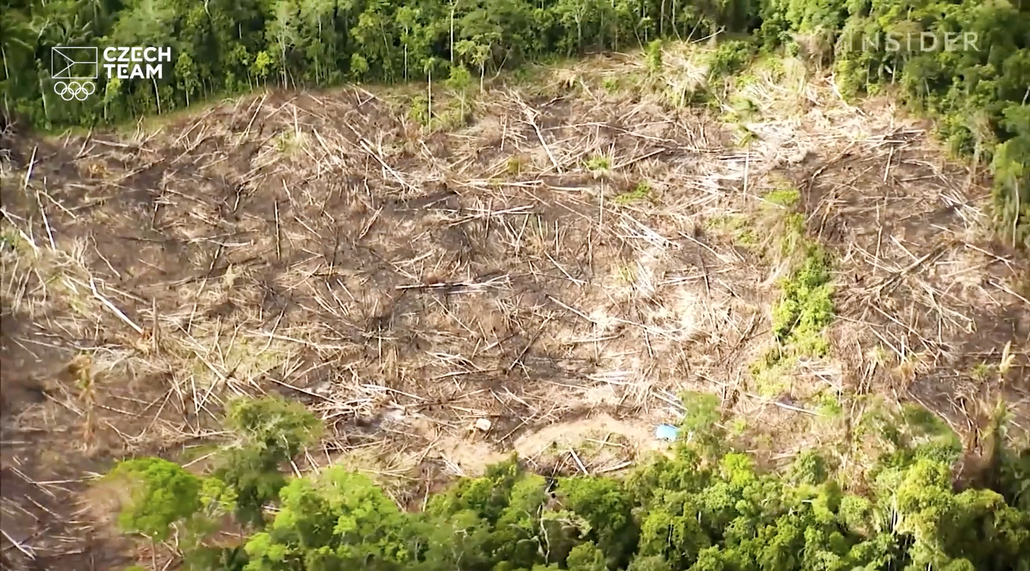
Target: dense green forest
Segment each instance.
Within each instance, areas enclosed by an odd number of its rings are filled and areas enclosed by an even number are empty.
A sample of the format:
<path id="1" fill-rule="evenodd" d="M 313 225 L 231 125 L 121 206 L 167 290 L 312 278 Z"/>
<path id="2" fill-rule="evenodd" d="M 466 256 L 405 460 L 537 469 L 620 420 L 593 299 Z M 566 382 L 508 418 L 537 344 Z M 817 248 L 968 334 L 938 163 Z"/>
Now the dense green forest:
<path id="1" fill-rule="evenodd" d="M 165 459 L 141 458 L 121 462 L 100 483 L 125 492 L 119 519 L 122 530 L 159 542 L 174 537 L 190 569 L 212 571 L 328 571 L 350 569 L 442 571 L 601 571 L 623 569 L 630 571 L 841 571 L 870 570 L 1030 571 L 1030 450 L 1017 454 L 1000 447 L 1006 426 L 1002 409 L 996 412 L 989 439 L 996 443 L 965 491 L 954 490 L 951 468 L 963 452 L 957 436 L 933 415 L 915 407 L 893 412 L 870 406 L 855 429 L 858 440 L 881 443 L 883 453 L 867 471 L 844 467 L 813 451 L 801 453 L 785 471 L 763 472 L 747 454 L 730 449 L 728 434 L 719 428 L 718 399 L 712 395 L 688 394 L 682 428 L 690 442 L 680 442 L 671 454 L 659 454 L 621 478 L 596 476 L 550 477 L 523 471 L 516 459 L 491 467 L 484 477 L 461 479 L 442 491 L 426 496 L 422 510 L 405 511 L 369 478 L 339 465 L 306 476 L 286 477 L 278 469 L 316 438 L 321 424 L 300 405 L 270 398 L 231 402 L 226 426 L 236 439 L 217 453 L 211 471 L 201 476 Z"/>
<path id="2" fill-rule="evenodd" d="M 447 76 L 453 68 L 483 76 L 534 59 L 598 49 L 624 50 L 658 38 L 699 39 L 720 30 L 751 35 L 764 50 L 781 49 L 834 65 L 836 82 L 846 97 L 892 86 L 909 104 L 937 119 L 942 136 L 953 148 L 991 166 L 996 182 L 996 215 L 1009 242 L 1030 240 L 1030 4 L 1027 0 L 430 0 L 385 1 L 381 0 L 0 0 L 0 38 L 3 60 L 2 99 L 5 116 L 44 128 L 121 122 L 146 114 L 171 111 L 201 100 L 241 93 L 264 86 L 327 86 L 349 81 L 395 82 Z M 54 93 L 50 73 L 51 46 L 167 46 L 174 52 L 159 81 L 100 80 L 95 94 L 84 102 L 62 102 Z M 881 36 L 903 37 L 921 32 L 974 36 L 972 49 L 937 50 L 894 49 Z"/>

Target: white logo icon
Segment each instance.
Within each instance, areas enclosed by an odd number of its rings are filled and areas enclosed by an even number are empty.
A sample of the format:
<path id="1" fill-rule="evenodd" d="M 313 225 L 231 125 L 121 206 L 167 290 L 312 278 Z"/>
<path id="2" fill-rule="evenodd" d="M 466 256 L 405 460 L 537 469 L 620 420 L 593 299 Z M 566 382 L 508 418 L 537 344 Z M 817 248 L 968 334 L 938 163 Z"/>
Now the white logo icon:
<path id="1" fill-rule="evenodd" d="M 51 74 L 52 79 L 61 80 L 69 80 L 96 79 L 98 75 L 98 47 L 53 47 L 52 51 Z"/>
<path id="2" fill-rule="evenodd" d="M 95 92 L 96 88 L 95 84 L 91 81 L 72 81 L 67 83 L 59 81 L 54 84 L 54 92 L 64 100 L 67 101 L 74 99 L 81 101 L 85 101 L 87 97 Z"/>

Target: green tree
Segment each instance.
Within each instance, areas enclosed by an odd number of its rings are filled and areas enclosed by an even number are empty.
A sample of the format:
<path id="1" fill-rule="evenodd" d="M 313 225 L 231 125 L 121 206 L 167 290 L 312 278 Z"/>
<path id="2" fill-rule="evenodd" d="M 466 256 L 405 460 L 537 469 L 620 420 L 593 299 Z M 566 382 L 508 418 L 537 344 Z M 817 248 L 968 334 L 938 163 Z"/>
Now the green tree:
<path id="1" fill-rule="evenodd" d="M 127 494 L 118 519 L 119 526 L 126 532 L 141 534 L 153 540 L 163 540 L 168 538 L 173 524 L 190 518 L 201 509 L 200 493 L 202 486 L 201 480 L 173 462 L 157 458 L 140 458 L 119 463 L 104 479 L 121 489 Z"/>
<path id="2" fill-rule="evenodd" d="M 279 492 L 287 483 L 279 467 L 289 461 L 320 435 L 321 423 L 299 403 L 285 401 L 279 398 L 267 397 L 260 399 L 238 399 L 230 402 L 227 408 L 226 426 L 239 437 L 237 442 L 222 451 L 216 476 L 235 491 L 236 516 L 243 522 L 261 527 L 264 523 L 264 507 L 278 497 Z"/>
<path id="3" fill-rule="evenodd" d="M 334 0 L 301 0 L 299 6 L 299 37 L 303 38 L 304 50 L 304 59 L 307 65 L 306 78 L 318 84 L 326 84 L 338 82 L 340 77 L 336 64 L 339 58 L 338 52 L 339 32 L 335 15 L 338 3 Z"/>
<path id="4" fill-rule="evenodd" d="M 266 33 L 270 49 L 268 53 L 279 68 L 280 79 L 282 86 L 291 84 L 292 75 L 290 69 L 293 51 L 301 42 L 299 30 L 298 6 L 291 0 L 277 0 L 274 4 L 272 16 L 268 21 Z"/>
<path id="5" fill-rule="evenodd" d="M 267 51 L 262 50 L 256 54 L 251 67 L 252 72 L 258 79 L 262 81 L 266 79 L 273 64 L 273 60 Z"/>
<path id="6" fill-rule="evenodd" d="M 181 52 L 176 60 L 174 71 L 176 77 L 185 96 L 186 105 L 190 105 L 190 97 L 196 93 L 200 86 L 200 82 L 198 78 L 198 73 L 193 59 L 187 52 Z"/>
<path id="7" fill-rule="evenodd" d="M 397 506 L 365 476 L 334 467 L 327 470 L 314 479 L 296 479 L 282 489 L 280 508 L 268 529 L 251 537 L 245 546 L 250 559 L 245 569 L 249 571 L 327 571 L 355 566 L 369 561 L 402 563 L 412 559 L 413 551 L 407 540 L 409 523 Z"/>
<path id="8" fill-rule="evenodd" d="M 468 105 L 468 90 L 472 83 L 472 78 L 466 66 L 460 65 L 451 68 L 449 76 L 446 82 L 447 86 L 455 95 L 459 99 L 460 107 L 460 114 L 463 119 L 466 115 L 466 108 Z"/>

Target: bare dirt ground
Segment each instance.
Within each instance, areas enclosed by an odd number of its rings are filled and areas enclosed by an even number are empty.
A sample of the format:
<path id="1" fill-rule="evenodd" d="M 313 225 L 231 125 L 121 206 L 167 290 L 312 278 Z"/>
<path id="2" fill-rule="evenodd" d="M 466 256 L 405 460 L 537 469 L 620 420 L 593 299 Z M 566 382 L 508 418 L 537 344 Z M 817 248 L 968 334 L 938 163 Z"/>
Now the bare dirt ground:
<path id="1" fill-rule="evenodd" d="M 680 390 L 704 390 L 722 395 L 726 421 L 757 455 L 776 463 L 801 449 L 841 439 L 864 393 L 922 402 L 973 442 L 985 419 L 981 404 L 1005 396 L 1017 431 L 1028 429 L 1030 321 L 1028 262 L 989 237 L 986 183 L 940 151 L 925 125 L 904 117 L 881 100 L 859 109 L 842 103 L 827 79 L 761 71 L 738 91 L 758 109 L 747 122 L 720 120 L 712 109 L 672 108 L 666 98 L 614 87 L 614 78 L 641 77 L 639 58 L 595 58 L 553 73 L 535 86 L 499 85 L 474 96 L 472 120 L 461 128 L 429 131 L 408 118 L 413 91 L 352 88 L 326 93 L 268 93 L 128 133 L 111 132 L 7 142 L 3 164 L 2 344 L 2 551 L 6 569 L 112 569 L 130 551 L 83 501 L 89 479 L 126 455 L 158 454 L 198 462 L 220 438 L 222 406 L 231 396 L 276 393 L 305 402 L 326 420 L 329 436 L 296 470 L 343 461 L 382 477 L 402 505 L 418 505 L 428 489 L 452 475 L 474 473 L 513 450 L 544 471 L 606 473 L 624 469 L 653 444 L 654 424 L 678 420 Z M 808 230 L 834 253 L 837 314 L 830 357 L 803 362 L 782 395 L 760 394 L 747 368 L 770 343 L 770 309 L 786 266 L 712 226 L 711 221 L 763 211 L 762 194 L 786 181 L 800 189 Z M 670 53 L 666 81 L 678 89 L 698 73 L 687 58 Z M 828 393 L 841 401 L 842 419 L 820 412 Z M 755 136 L 743 147 L 733 134 L 743 123 Z M 456 105 L 454 98 L 434 92 L 434 106 Z M 754 221 L 759 244 L 772 231 Z"/>

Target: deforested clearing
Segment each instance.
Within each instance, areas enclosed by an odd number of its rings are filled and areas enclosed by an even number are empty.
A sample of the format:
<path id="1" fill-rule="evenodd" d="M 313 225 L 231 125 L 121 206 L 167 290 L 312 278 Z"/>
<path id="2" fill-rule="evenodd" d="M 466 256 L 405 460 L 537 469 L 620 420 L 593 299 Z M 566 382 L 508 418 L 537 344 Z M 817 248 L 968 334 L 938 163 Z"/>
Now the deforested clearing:
<path id="1" fill-rule="evenodd" d="M 267 92 L 139 128 L 4 142 L 2 202 L 3 529 L 46 528 L 27 550 L 8 549 L 3 557 L 44 559 L 78 570 L 124 552 L 85 483 L 120 457 L 155 454 L 198 464 L 219 440 L 225 401 L 237 395 L 279 394 L 304 403 L 326 421 L 324 441 L 290 468 L 300 474 L 338 461 L 377 476 L 402 505 L 418 505 L 426 492 L 453 476 L 475 474 L 514 449 L 540 473 L 616 473 L 652 445 L 655 424 L 679 422 L 681 391 L 718 393 L 723 422 L 760 460 L 774 465 L 807 448 L 838 443 L 840 457 L 860 465 L 862 443 L 851 441 L 851 423 L 876 402 L 913 402 L 930 409 L 966 440 L 969 457 L 998 397 L 1009 404 L 1013 439 L 1025 439 L 1030 407 L 1027 367 L 1030 342 L 1030 262 L 993 240 L 986 211 L 991 189 L 981 174 L 948 157 L 932 139 L 931 126 L 899 112 L 887 97 L 852 106 L 841 100 L 830 76 L 814 73 L 790 58 L 708 86 L 706 105 L 681 106 L 707 74 L 687 48 L 669 48 L 661 74 L 650 73 L 640 55 L 595 56 L 570 65 L 537 69 L 530 81 L 504 77 L 457 93 L 440 86 L 352 87 L 326 92 Z M 424 108 L 447 120 L 422 122 Z"/>

